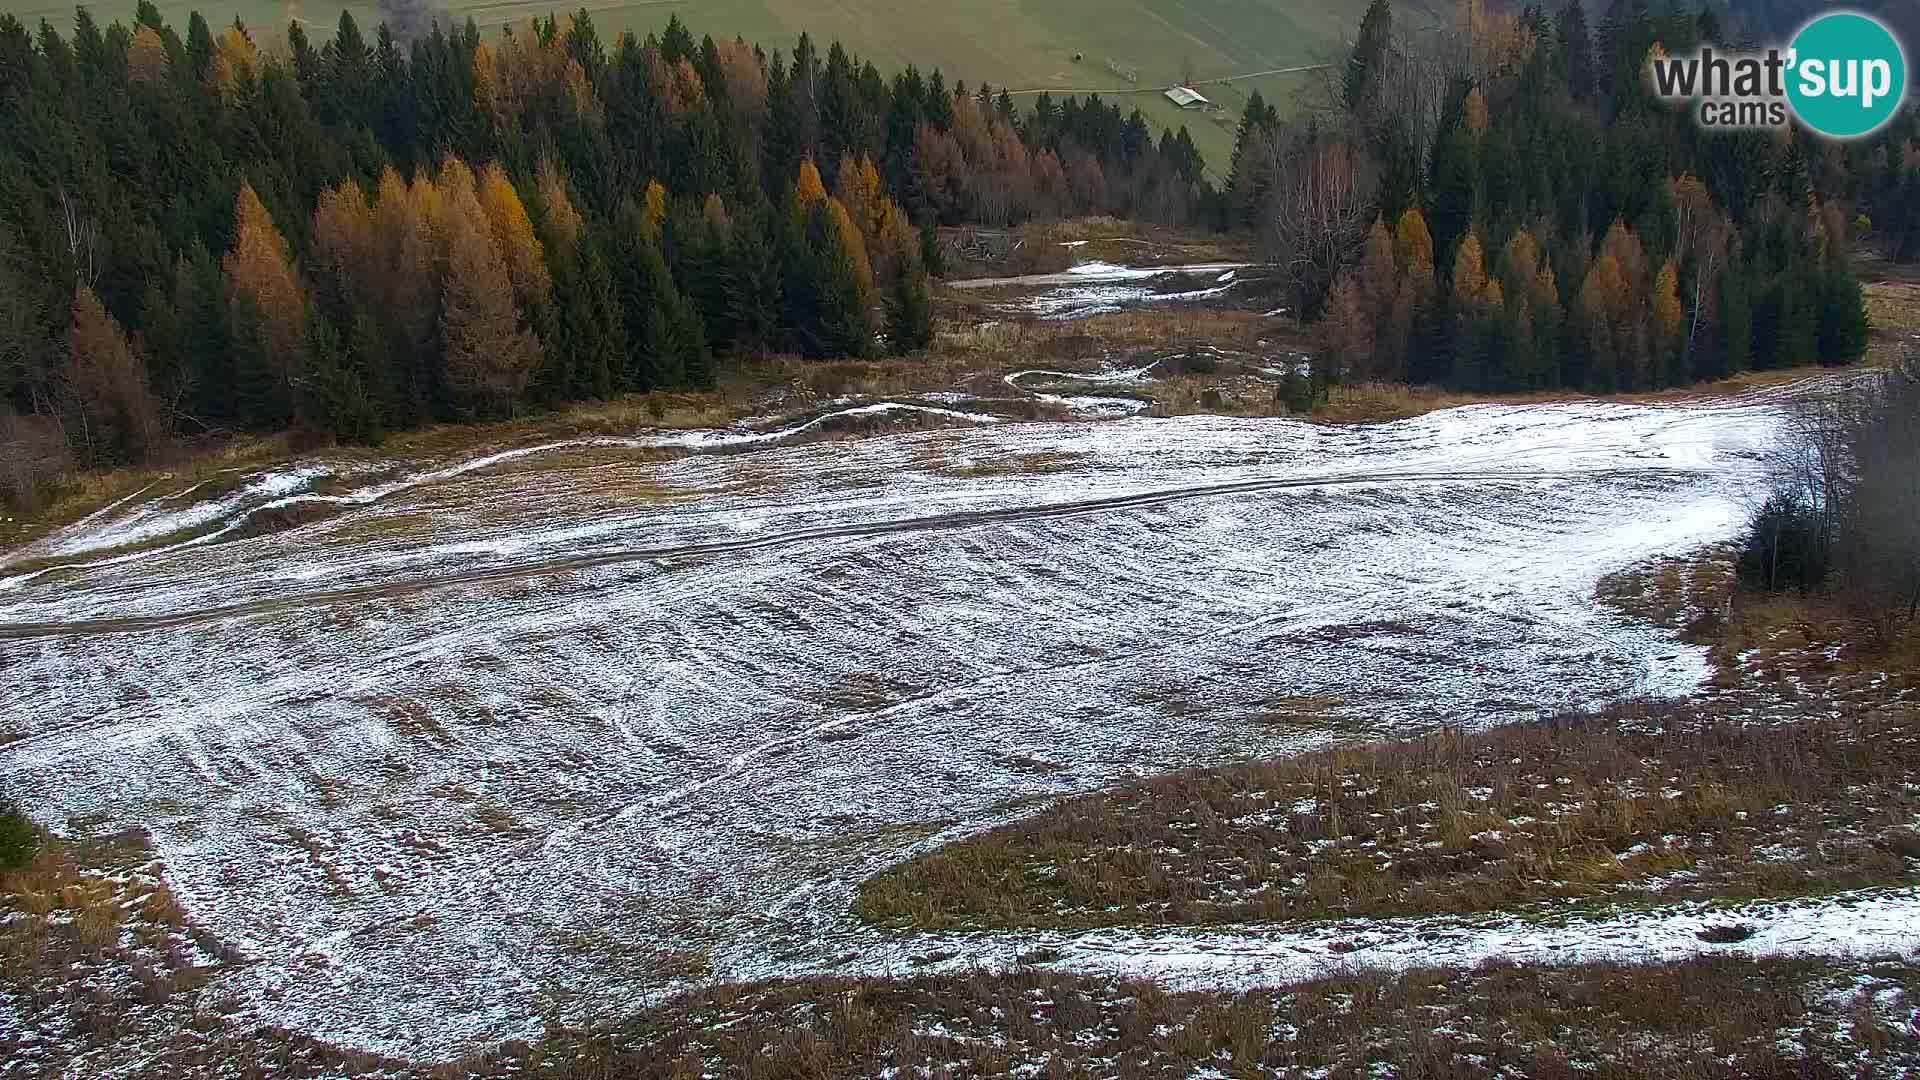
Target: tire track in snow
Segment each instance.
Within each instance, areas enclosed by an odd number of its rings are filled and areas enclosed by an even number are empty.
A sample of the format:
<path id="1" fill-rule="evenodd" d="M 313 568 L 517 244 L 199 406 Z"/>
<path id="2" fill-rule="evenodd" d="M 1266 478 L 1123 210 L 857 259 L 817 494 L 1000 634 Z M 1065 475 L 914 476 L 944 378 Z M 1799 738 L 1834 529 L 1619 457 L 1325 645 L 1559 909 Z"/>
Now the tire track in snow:
<path id="1" fill-rule="evenodd" d="M 47 622 L 0 622 L 0 640 L 136 632 L 288 611 L 365 599 L 402 597 L 459 585 L 490 583 L 646 561 L 669 561 L 746 553 L 820 540 L 858 539 L 882 535 L 964 529 L 985 525 L 1154 507 L 1188 500 L 1299 489 L 1405 483 L 1533 483 L 1572 479 L 1698 473 L 1701 469 L 1650 465 L 1644 468 L 1534 471 L 1402 471 L 1245 480 L 1165 489 L 1102 498 L 806 528 L 735 540 L 634 549 L 486 567 L 410 581 L 386 582 L 221 605 L 162 615 Z"/>

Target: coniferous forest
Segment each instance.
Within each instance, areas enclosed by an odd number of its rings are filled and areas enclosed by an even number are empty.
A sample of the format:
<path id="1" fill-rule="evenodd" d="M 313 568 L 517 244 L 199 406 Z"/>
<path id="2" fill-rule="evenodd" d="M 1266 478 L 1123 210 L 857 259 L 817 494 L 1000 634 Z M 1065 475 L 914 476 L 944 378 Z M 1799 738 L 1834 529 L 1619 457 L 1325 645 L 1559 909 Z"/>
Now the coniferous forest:
<path id="1" fill-rule="evenodd" d="M 69 34 L 0 15 L 0 363 L 12 428 L 41 418 L 85 465 L 138 461 L 171 436 L 307 425 L 352 441 L 427 422 L 479 419 L 634 391 L 707 385 L 729 357 L 775 351 L 817 358 L 915 351 L 932 338 L 928 278 L 936 223 L 1017 221 L 1094 213 L 1184 221 L 1202 201 L 1199 157 L 1184 130 L 1153 140 L 1143 117 L 1097 99 L 1048 101 L 1020 119 L 1009 97 L 909 69 L 887 78 L 834 43 L 823 58 L 805 35 L 788 55 L 736 41 L 696 40 L 676 18 L 659 37 L 602 42 L 587 11 L 510 28 L 494 38 L 436 27 L 404 45 L 382 24 L 369 42 L 349 14 L 318 49 L 296 23 L 277 41 L 237 23 L 216 31 L 196 13 L 182 33 L 142 2 L 131 24 L 101 25 L 82 7 Z"/>
<path id="2" fill-rule="evenodd" d="M 723 365 L 770 351 L 822 358 L 913 352 L 929 343 L 936 226 L 1099 214 L 1256 232 L 1304 318 L 1325 328 L 1318 380 L 1399 379 L 1491 391 L 1569 386 L 1604 391 L 1673 385 L 1747 369 L 1857 359 L 1869 330 L 1848 252 L 1865 239 L 1901 262 L 1920 258 L 1920 144 L 1912 109 L 1872 139 L 1827 143 L 1794 131 L 1710 132 L 1650 95 L 1641 73 L 1648 52 L 1738 41 L 1713 12 L 1619 0 L 1591 25 L 1582 4 L 1501 12 L 1467 0 L 1453 26 L 1397 27 L 1387 0 L 1375 0 L 1327 81 L 1285 112 L 1254 96 L 1217 192 L 1185 129 L 1153 135 L 1142 115 L 1096 97 L 1016 105 L 1007 94 L 910 69 L 885 75 L 833 43 L 823 57 L 805 35 L 789 52 L 694 36 L 676 17 L 662 35 L 602 41 L 587 11 L 482 34 L 436 26 L 403 43 L 383 24 L 368 38 L 348 14 L 318 48 L 296 23 L 280 34 L 193 17 L 182 31 L 142 1 L 129 26 L 79 10 L 70 31 L 0 19 L 0 440 L 18 447 L 39 440 L 87 466 L 142 461 L 177 437 L 301 426 L 354 442 L 423 423 L 485 419 L 637 391 L 710 385 Z"/>
<path id="3" fill-rule="evenodd" d="M 1303 315 L 1324 320 L 1322 380 L 1387 378 L 1492 392 L 1568 386 L 1602 392 L 1671 386 L 1745 370 L 1855 361 L 1867 349 L 1869 326 L 1848 256 L 1855 243 L 1869 240 L 1897 262 L 1920 259 L 1920 126 L 1910 108 L 1872 138 L 1841 143 L 1790 130 L 1713 131 L 1701 127 L 1690 110 L 1655 100 L 1643 71 L 1652 51 L 1754 45 L 1753 38 L 1726 29 L 1714 9 L 1653 8 L 1646 0 L 1618 0 L 1594 26 L 1578 0 L 1551 14 L 1537 4 L 1505 12 L 1468 2 L 1454 28 L 1398 29 L 1387 0 L 1373 0 L 1344 65 L 1324 90 L 1330 106 L 1290 123 L 1259 102 L 1242 124 L 1227 192 L 1230 215 L 1261 232 Z"/>

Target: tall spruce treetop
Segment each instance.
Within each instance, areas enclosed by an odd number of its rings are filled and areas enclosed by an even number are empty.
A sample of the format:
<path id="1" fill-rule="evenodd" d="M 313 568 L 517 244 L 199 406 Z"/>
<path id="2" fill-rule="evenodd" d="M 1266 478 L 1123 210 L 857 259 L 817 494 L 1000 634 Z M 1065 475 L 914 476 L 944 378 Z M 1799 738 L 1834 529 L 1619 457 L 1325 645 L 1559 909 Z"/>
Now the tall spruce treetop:
<path id="1" fill-rule="evenodd" d="M 1362 19 L 1358 35 L 1352 50 L 1344 76 L 1344 98 L 1349 109 L 1355 107 L 1365 98 L 1379 61 L 1391 44 L 1392 14 L 1387 0 L 1372 0 Z"/>
<path id="2" fill-rule="evenodd" d="M 187 41 L 187 51 L 192 72 L 196 80 L 204 77 L 204 72 L 213 52 L 213 40 L 207 23 L 197 10 L 190 14 Z"/>
<path id="3" fill-rule="evenodd" d="M 1266 103 L 1259 91 L 1255 89 L 1251 93 L 1236 133 L 1236 139 L 1227 182 L 1229 188 L 1233 187 L 1242 167 L 1250 136 L 1255 129 L 1270 129 L 1277 124 L 1277 111 Z"/>
<path id="4" fill-rule="evenodd" d="M 1578 99 L 1590 98 L 1595 89 L 1595 79 L 1593 50 L 1583 0 L 1570 0 L 1557 19 L 1556 51 L 1559 69 L 1571 93 Z"/>

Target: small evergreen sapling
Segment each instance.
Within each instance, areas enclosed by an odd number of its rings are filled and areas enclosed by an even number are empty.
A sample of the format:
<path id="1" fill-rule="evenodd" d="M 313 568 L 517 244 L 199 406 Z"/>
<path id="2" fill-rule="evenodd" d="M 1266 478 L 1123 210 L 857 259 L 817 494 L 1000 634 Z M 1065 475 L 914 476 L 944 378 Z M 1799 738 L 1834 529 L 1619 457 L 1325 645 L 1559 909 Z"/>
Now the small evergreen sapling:
<path id="1" fill-rule="evenodd" d="M 10 800 L 0 797 L 0 869 L 17 867 L 27 862 L 37 852 L 40 841 L 39 835 L 31 820 L 19 806 Z"/>

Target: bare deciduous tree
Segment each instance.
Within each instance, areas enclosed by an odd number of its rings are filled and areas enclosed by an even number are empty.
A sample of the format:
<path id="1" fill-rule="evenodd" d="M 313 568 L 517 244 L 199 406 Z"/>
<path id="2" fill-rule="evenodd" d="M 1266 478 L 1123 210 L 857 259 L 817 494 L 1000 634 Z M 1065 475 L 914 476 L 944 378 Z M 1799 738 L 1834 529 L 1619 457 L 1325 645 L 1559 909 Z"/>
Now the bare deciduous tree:
<path id="1" fill-rule="evenodd" d="M 1265 236 L 1270 258 L 1286 275 L 1301 318 L 1317 318 L 1337 277 L 1358 262 L 1361 247 L 1374 215 L 1374 183 L 1364 154 L 1355 151 L 1344 139 L 1323 137 L 1309 147 L 1303 138 L 1282 136 L 1269 141 L 1269 156 L 1275 180 L 1270 199 Z"/>
<path id="2" fill-rule="evenodd" d="M 0 402 L 0 504 L 30 511 L 40 509 L 62 476 L 72 468 L 73 462 L 58 421 L 52 416 L 23 416 L 16 414 L 10 406 Z"/>
<path id="3" fill-rule="evenodd" d="M 56 194 L 61 210 L 61 222 L 65 231 L 70 259 L 76 276 L 75 285 L 92 289 L 97 282 L 99 274 L 99 228 L 96 221 L 85 214 L 62 186 L 56 186 Z"/>
<path id="4" fill-rule="evenodd" d="M 1862 598 L 1878 598 L 1883 632 L 1890 632 L 1893 619 L 1903 615 L 1910 620 L 1920 614 L 1920 347 L 1910 347 L 1905 361 L 1873 380 L 1842 418 L 1841 437 L 1848 455 L 1845 482 L 1848 488 L 1839 523 L 1836 563 L 1848 585 Z"/>
<path id="5" fill-rule="evenodd" d="M 1920 347 L 1910 347 L 1903 362 L 1837 395 L 1802 404 L 1772 462 L 1774 500 L 1787 500 L 1802 517 L 1798 527 L 1806 530 L 1823 566 L 1833 568 L 1839 590 L 1861 609 L 1872 613 L 1883 635 L 1890 634 L 1897 620 L 1920 618 L 1920 421 Z"/>

